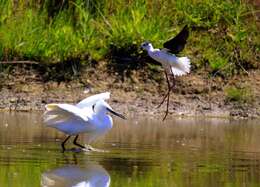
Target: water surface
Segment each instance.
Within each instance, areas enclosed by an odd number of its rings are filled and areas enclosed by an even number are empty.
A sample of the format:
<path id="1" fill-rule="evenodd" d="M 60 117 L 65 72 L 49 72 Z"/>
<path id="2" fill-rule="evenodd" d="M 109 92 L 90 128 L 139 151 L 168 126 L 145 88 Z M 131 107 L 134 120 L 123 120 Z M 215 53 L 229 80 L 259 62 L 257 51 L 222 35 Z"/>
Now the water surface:
<path id="1" fill-rule="evenodd" d="M 184 186 L 260 186 L 260 125 L 258 120 L 239 120 L 204 118 L 174 118 L 162 123 L 159 119 L 131 119 L 124 121 L 119 119 L 115 121 L 113 129 L 104 137 L 95 142 L 92 146 L 109 152 L 69 152 L 61 153 L 60 143 L 66 137 L 54 129 L 43 127 L 40 113 L 0 113 L 0 186 L 9 187 L 17 186 L 21 187 L 48 186 L 100 186 Z M 84 135 L 80 137 L 80 142 L 84 142 Z M 68 147 L 74 147 L 69 142 Z"/>

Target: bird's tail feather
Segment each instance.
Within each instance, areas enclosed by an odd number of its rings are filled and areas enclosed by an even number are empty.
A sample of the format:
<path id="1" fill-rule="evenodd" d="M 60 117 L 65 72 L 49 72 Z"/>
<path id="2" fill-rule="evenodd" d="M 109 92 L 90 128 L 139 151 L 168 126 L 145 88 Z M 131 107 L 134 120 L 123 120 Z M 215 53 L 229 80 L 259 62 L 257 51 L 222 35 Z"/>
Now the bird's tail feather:
<path id="1" fill-rule="evenodd" d="M 180 57 L 178 58 L 177 59 L 177 66 L 173 66 L 171 67 L 172 73 L 176 76 L 181 76 L 186 74 L 190 72 L 190 67 L 191 67 L 190 63 L 190 59 L 187 57 Z"/>

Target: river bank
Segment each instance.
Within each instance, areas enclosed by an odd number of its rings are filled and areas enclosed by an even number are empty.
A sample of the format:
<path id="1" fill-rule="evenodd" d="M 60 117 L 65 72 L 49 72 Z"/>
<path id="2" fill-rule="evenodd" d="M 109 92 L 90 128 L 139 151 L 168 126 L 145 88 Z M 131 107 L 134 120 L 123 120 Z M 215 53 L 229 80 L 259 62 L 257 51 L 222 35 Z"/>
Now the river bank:
<path id="1" fill-rule="evenodd" d="M 120 73 L 110 69 L 105 66 L 106 62 L 99 62 L 95 66 L 89 67 L 81 67 L 78 73 L 71 75 L 67 75 L 68 79 L 64 78 L 59 78 L 46 79 L 46 77 L 51 77 L 32 64 L 22 64 L 11 65 L 10 71 L 1 73 L 0 90 L 0 110 L 9 111 L 43 111 L 45 104 L 54 102 L 59 103 L 75 103 L 93 94 L 107 91 L 111 92 L 111 98 L 109 102 L 113 108 L 126 114 L 146 115 L 163 116 L 166 106 L 165 104 L 158 109 L 156 109 L 166 91 L 167 87 L 163 72 L 159 70 L 158 72 L 154 74 L 156 78 L 151 78 L 151 74 L 147 73 L 143 70 Z M 255 70 L 242 75 L 237 75 L 226 79 L 219 77 L 209 77 L 206 73 L 195 71 L 188 75 L 177 79 L 177 83 L 170 99 L 169 116 L 191 116 L 202 115 L 220 117 L 240 117 L 244 118 L 260 116 L 260 75 L 259 70 Z"/>

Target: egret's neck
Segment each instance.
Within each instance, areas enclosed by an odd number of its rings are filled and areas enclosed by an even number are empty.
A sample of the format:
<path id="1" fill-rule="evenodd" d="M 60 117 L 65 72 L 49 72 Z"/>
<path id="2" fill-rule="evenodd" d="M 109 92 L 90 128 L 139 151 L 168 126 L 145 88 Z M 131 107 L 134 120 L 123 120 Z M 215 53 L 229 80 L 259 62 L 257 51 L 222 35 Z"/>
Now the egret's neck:
<path id="1" fill-rule="evenodd" d="M 105 116 L 107 115 L 105 110 L 103 111 L 104 110 L 100 111 L 97 113 L 96 114 L 97 117 L 102 120 L 104 117 Z"/>
<path id="2" fill-rule="evenodd" d="M 106 112 L 104 113 L 98 113 L 96 116 L 97 120 L 99 121 L 98 125 L 101 129 L 98 130 L 106 131 L 111 128 L 112 128 L 113 123 L 112 120 L 111 116 L 109 116 Z"/>

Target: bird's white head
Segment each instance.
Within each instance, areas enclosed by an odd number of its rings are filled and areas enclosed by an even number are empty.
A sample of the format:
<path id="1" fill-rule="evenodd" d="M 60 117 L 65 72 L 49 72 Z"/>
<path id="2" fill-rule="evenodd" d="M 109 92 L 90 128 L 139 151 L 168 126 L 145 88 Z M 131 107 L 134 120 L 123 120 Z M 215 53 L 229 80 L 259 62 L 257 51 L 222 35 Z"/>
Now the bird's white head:
<path id="1" fill-rule="evenodd" d="M 152 51 L 153 49 L 153 47 L 151 43 L 149 42 L 143 42 L 141 45 L 141 47 L 147 51 Z"/>
<path id="2" fill-rule="evenodd" d="M 109 112 L 123 119 L 126 119 L 123 115 L 116 112 L 112 109 L 108 103 L 103 100 L 99 100 L 94 106 L 93 104 L 93 111 L 97 114 L 102 114 L 100 115 L 104 114 L 103 115 L 108 112 Z"/>

